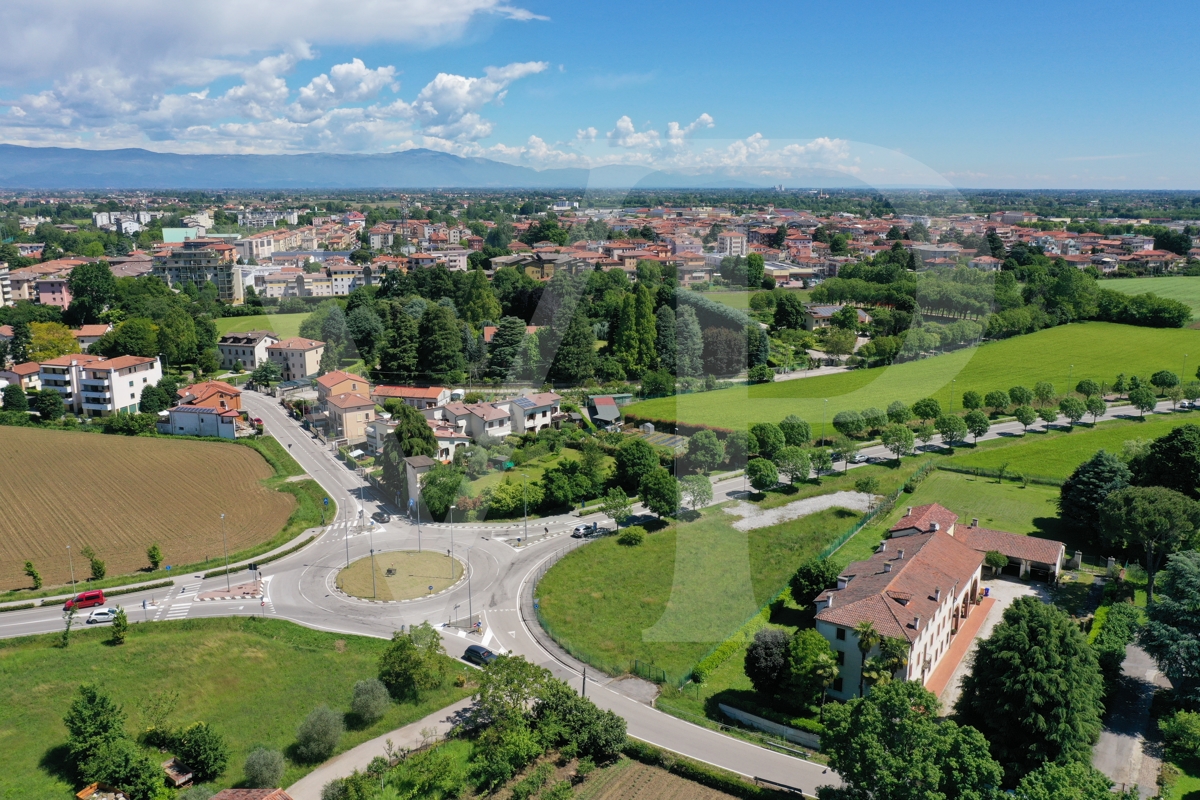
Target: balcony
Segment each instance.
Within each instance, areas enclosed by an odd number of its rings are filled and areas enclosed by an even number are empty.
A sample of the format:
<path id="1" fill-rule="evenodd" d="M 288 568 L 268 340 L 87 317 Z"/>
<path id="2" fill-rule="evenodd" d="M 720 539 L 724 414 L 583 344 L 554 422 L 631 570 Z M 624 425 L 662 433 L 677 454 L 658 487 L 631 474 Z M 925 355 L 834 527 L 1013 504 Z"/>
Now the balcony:
<path id="1" fill-rule="evenodd" d="M 112 394 L 107 392 L 100 393 L 94 392 L 84 392 L 82 396 L 84 404 L 94 403 L 99 404 L 110 405 L 112 400 Z"/>

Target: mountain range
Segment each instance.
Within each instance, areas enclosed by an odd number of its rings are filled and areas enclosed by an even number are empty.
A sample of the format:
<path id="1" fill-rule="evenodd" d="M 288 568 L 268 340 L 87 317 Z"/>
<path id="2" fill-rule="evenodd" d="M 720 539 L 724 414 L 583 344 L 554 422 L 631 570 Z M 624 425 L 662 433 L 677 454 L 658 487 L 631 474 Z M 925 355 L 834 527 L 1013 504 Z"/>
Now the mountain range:
<path id="1" fill-rule="evenodd" d="M 31 189 L 128 190 L 140 189 L 213 190 L 254 189 L 441 189 L 458 188 L 503 189 L 514 188 L 580 190 L 592 189 L 757 188 L 773 185 L 774 181 L 756 177 L 735 177 L 714 173 L 688 175 L 658 171 L 645 167 L 612 165 L 593 169 L 568 168 L 539 170 L 482 158 L 467 158 L 425 148 L 385 154 L 195 155 L 157 152 L 141 149 L 96 150 L 0 144 L 0 188 Z M 801 185 L 790 179 L 789 186 L 845 186 L 845 176 L 812 174 Z"/>

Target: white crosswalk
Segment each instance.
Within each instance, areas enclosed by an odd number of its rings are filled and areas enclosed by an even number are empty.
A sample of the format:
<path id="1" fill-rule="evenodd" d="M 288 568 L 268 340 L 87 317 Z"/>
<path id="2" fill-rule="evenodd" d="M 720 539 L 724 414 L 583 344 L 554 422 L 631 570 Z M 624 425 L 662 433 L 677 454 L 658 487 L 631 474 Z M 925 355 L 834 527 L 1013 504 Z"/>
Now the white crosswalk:
<path id="1" fill-rule="evenodd" d="M 192 603 L 191 601 L 180 603 L 174 603 L 167 609 L 164 618 L 166 621 L 183 619 L 186 618 L 190 610 Z"/>

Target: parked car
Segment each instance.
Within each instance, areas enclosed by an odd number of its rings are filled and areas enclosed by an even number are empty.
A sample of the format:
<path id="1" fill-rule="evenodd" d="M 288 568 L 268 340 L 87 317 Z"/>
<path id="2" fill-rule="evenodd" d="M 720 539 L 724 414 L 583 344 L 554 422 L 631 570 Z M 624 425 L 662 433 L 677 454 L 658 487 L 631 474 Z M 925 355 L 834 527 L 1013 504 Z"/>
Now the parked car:
<path id="1" fill-rule="evenodd" d="M 112 622 L 117 613 L 117 609 L 104 607 L 95 609 L 91 611 L 85 621 L 88 624 L 94 624 Z"/>
<path id="2" fill-rule="evenodd" d="M 869 459 L 867 455 L 860 452 L 853 455 L 851 459 L 850 459 L 852 463 L 866 463 Z"/>
<path id="3" fill-rule="evenodd" d="M 105 604 L 106 600 L 102 590 L 89 590 L 79 594 L 74 598 L 68 599 L 64 605 L 64 612 L 73 608 L 78 609 L 100 606 Z"/>
<path id="4" fill-rule="evenodd" d="M 389 523 L 391 519 L 390 515 L 382 511 L 376 511 L 371 516 L 372 520 L 381 524 Z"/>
<path id="5" fill-rule="evenodd" d="M 483 666 L 493 661 L 497 658 L 496 654 L 481 645 L 473 645 L 467 647 L 463 655 L 463 659 L 471 663 Z"/>

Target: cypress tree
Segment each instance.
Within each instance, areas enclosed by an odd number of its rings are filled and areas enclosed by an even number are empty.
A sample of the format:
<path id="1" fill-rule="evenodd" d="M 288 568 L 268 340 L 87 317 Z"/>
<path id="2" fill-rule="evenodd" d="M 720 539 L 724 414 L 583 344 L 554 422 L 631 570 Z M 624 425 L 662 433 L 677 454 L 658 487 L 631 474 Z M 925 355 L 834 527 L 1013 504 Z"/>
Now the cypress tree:
<path id="1" fill-rule="evenodd" d="M 596 365 L 595 338 L 592 327 L 585 314 L 576 312 L 572 317 L 553 358 L 548 377 L 552 381 L 564 383 L 580 384 L 591 378 L 594 374 Z"/>
<path id="2" fill-rule="evenodd" d="M 444 383 L 455 383 L 461 381 L 463 365 L 463 346 L 462 337 L 453 311 L 440 304 L 431 304 L 425 310 L 418 325 L 417 358 L 418 372 L 432 380 Z"/>
<path id="3" fill-rule="evenodd" d="M 656 319 L 656 343 L 659 369 L 666 371 L 673 374 L 676 372 L 676 354 L 677 344 L 676 329 L 677 323 L 675 311 L 668 305 L 663 304 L 655 313 Z"/>

